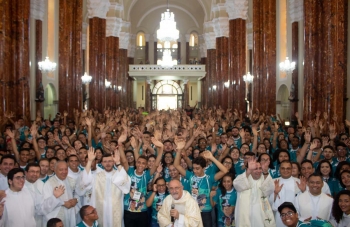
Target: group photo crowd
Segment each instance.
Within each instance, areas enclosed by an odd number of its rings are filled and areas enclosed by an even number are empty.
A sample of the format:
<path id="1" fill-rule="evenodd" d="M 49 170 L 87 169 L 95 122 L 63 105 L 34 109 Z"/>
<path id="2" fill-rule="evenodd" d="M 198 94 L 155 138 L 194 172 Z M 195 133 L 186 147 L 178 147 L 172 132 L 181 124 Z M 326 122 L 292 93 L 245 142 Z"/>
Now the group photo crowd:
<path id="1" fill-rule="evenodd" d="M 279 115 L 261 112 L 256 108 L 244 114 L 241 110 L 216 107 L 205 107 L 199 108 L 188 106 L 184 109 L 147 111 L 142 108 L 106 109 L 102 112 L 92 109 L 83 111 L 75 110 L 64 110 L 45 119 L 38 110 L 34 122 L 7 111 L 0 119 L 0 227 L 120 227 L 193 227 L 197 226 L 212 227 L 273 227 L 324 226 L 343 227 L 350 226 L 350 145 L 349 133 L 350 121 L 340 122 L 336 116 L 330 116 L 326 113 L 316 112 L 313 119 L 300 119 L 297 111 L 288 122 Z"/>

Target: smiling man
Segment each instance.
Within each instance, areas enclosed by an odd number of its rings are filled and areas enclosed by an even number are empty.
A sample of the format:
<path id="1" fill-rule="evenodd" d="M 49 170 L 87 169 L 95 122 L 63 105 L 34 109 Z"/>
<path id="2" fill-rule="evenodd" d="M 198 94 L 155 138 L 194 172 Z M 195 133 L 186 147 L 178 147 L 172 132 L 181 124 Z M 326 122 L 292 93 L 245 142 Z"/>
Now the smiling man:
<path id="1" fill-rule="evenodd" d="M 180 181 L 176 179 L 169 181 L 169 191 L 171 195 L 168 196 L 164 199 L 162 207 L 158 212 L 158 216 L 159 226 L 174 226 L 178 227 L 187 226 L 200 227 L 204 225 L 202 223 L 201 212 L 198 205 L 196 199 L 195 201 L 189 192 L 183 190 L 183 187 Z M 172 216 L 174 221 L 172 223 Z M 172 205 L 174 207 L 172 210 Z"/>
<path id="2" fill-rule="evenodd" d="M 283 222 L 284 225 L 288 227 L 297 227 L 310 226 L 310 225 L 301 221 L 299 221 L 298 214 L 294 205 L 290 202 L 283 202 L 278 208 L 279 214 L 280 212 L 280 217 Z"/>
<path id="3" fill-rule="evenodd" d="M 307 221 L 314 220 L 320 218 L 329 221 L 333 202 L 333 199 L 322 192 L 322 188 L 324 183 L 321 175 L 317 174 L 311 174 L 308 179 L 307 183 L 309 190 L 307 190 L 303 193 L 298 196 L 295 202 L 296 209 L 298 210 L 299 215 L 299 219 L 303 221 Z"/>

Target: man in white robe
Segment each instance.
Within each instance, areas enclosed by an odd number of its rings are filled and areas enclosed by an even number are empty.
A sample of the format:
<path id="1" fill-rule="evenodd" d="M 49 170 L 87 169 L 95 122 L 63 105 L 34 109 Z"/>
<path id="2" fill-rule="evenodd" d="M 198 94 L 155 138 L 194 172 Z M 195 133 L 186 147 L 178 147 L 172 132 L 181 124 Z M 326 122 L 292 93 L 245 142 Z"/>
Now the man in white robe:
<path id="1" fill-rule="evenodd" d="M 306 221 L 313 220 L 319 218 L 329 221 L 330 219 L 333 202 L 333 198 L 332 198 L 321 191 L 324 183 L 321 175 L 317 174 L 311 174 L 308 179 L 307 183 L 309 190 L 307 190 L 303 193 L 298 196 L 295 202 L 295 206 L 299 214 L 299 219 L 302 221 Z"/>
<path id="2" fill-rule="evenodd" d="M 4 190 L 8 189 L 7 176 L 8 172 L 12 169 L 13 169 L 16 162 L 15 157 L 11 155 L 5 155 L 1 158 L 0 163 L 0 190 Z"/>
<path id="3" fill-rule="evenodd" d="M 51 210 L 54 206 L 60 203 L 60 199 L 56 199 L 63 194 L 63 189 L 51 191 L 51 195 L 48 199 L 44 201 L 39 197 L 35 193 L 34 195 L 26 188 L 24 188 L 25 181 L 25 177 L 23 169 L 18 168 L 13 168 L 8 174 L 8 179 L 9 189 L 6 190 L 6 197 L 1 201 L 6 203 L 4 203 L 4 210 L 3 214 L 0 219 L 0 227 L 21 227 L 19 226 L 35 227 L 37 226 L 35 218 L 35 215 L 42 215 L 46 212 Z"/>
<path id="4" fill-rule="evenodd" d="M 124 194 L 129 193 L 131 182 L 130 178 L 120 163 L 120 154 L 118 150 L 114 150 L 114 156 L 108 154 L 103 156 L 101 162 L 105 170 L 95 174 L 91 174 L 91 166 L 96 157 L 94 149 L 90 148 L 88 152 L 88 162 L 82 174 L 82 184 L 86 187 L 92 186 L 91 205 L 96 208 L 97 212 L 100 217 L 99 222 L 99 227 L 124 226 L 123 219 L 123 213 L 124 209 L 123 206 Z M 112 167 L 116 166 L 117 170 Z"/>
<path id="5" fill-rule="evenodd" d="M 164 226 L 169 227 L 173 226 L 176 227 L 190 226 L 193 227 L 202 227 L 203 225 L 201 215 L 201 211 L 196 200 L 195 201 L 189 192 L 183 190 L 183 186 L 179 180 L 175 179 L 169 182 L 169 191 L 171 195 L 169 195 L 164 199 L 163 204 L 160 210 L 159 210 L 157 218 L 158 218 L 159 226 L 164 227 Z M 170 221 L 172 216 L 174 218 L 174 222 Z M 174 205 L 174 209 L 171 209 L 172 205 Z"/>
<path id="6" fill-rule="evenodd" d="M 296 196 L 300 193 L 306 191 L 306 183 L 303 179 L 300 183 L 299 179 L 292 177 L 292 163 L 286 160 L 281 162 L 279 170 L 281 175 L 282 176 L 274 180 L 275 184 L 275 188 L 274 193 L 270 195 L 270 201 L 272 209 L 274 212 L 276 224 L 277 227 L 282 227 L 286 226 L 282 222 L 278 208 L 282 203 L 287 202 L 295 203 Z"/>
<path id="7" fill-rule="evenodd" d="M 237 201 L 235 211 L 236 226 L 243 227 L 276 227 L 274 216 L 270 204 L 268 200 L 269 196 L 274 192 L 274 183 L 268 171 L 269 161 L 261 164 L 257 162 L 254 158 L 248 161 L 248 166 L 245 173 L 240 174 L 233 182 L 235 188 L 237 192 Z"/>
<path id="8" fill-rule="evenodd" d="M 62 220 L 65 226 L 74 226 L 77 224 L 75 215 L 79 212 L 79 208 L 77 206 L 78 202 L 78 198 L 73 198 L 73 189 L 68 178 L 68 167 L 66 162 L 62 161 L 57 161 L 55 168 L 55 176 L 51 177 L 44 185 L 43 194 L 45 200 L 50 196 L 50 192 L 61 186 L 64 186 L 65 190 L 63 195 L 60 198 L 61 202 L 50 212 L 45 215 L 44 222 L 46 222 L 50 219 L 56 217 Z"/>

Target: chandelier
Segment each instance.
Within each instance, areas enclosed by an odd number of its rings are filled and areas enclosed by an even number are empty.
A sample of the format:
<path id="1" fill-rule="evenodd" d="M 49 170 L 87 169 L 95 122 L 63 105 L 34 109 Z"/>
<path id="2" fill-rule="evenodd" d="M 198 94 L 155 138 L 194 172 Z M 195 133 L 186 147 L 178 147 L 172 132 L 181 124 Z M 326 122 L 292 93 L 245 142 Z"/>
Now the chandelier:
<path id="1" fill-rule="evenodd" d="M 177 65 L 177 60 L 173 60 L 171 54 L 171 50 L 169 49 L 164 49 L 163 53 L 162 60 L 158 60 L 157 63 L 157 65 L 160 65 L 165 68 L 170 68 L 175 65 Z"/>
<path id="2" fill-rule="evenodd" d="M 38 62 L 39 69 L 44 73 L 52 72 L 53 71 L 56 69 L 56 63 L 50 61 L 48 56 L 47 58 L 46 56 L 45 61 Z"/>
<path id="3" fill-rule="evenodd" d="M 92 76 L 90 76 L 85 72 L 83 76 L 81 77 L 83 84 L 89 84 L 91 82 L 92 78 Z"/>
<path id="4" fill-rule="evenodd" d="M 246 76 L 245 74 L 243 77 L 243 81 L 247 82 L 248 83 L 252 83 L 254 78 L 254 76 L 249 73 L 251 72 L 248 72 Z"/>
<path id="5" fill-rule="evenodd" d="M 294 62 L 290 62 L 288 58 L 287 56 L 285 61 L 280 63 L 279 66 L 280 67 L 280 71 L 288 73 L 292 73 L 295 68 L 296 63 Z"/>
<path id="6" fill-rule="evenodd" d="M 174 19 L 174 14 L 173 12 L 169 12 L 169 2 L 167 8 L 166 12 L 162 13 L 161 16 L 160 27 L 157 31 L 157 36 L 158 40 L 163 41 L 176 41 L 178 38 L 179 40 L 179 30 L 176 29 L 176 23 Z"/>

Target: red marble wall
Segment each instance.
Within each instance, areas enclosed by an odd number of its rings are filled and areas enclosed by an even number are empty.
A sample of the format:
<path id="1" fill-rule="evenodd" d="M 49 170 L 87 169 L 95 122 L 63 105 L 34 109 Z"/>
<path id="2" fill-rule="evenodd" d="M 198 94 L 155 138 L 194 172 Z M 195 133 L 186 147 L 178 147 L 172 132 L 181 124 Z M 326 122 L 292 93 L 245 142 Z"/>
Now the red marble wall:
<path id="1" fill-rule="evenodd" d="M 229 75 L 228 79 L 230 80 L 229 91 L 228 100 L 230 109 L 231 108 L 242 110 L 244 113 L 246 109 L 245 102 L 245 92 L 246 85 L 243 79 L 243 75 L 247 74 L 246 69 L 246 20 L 240 19 L 229 20 Z"/>
<path id="2" fill-rule="evenodd" d="M 291 102 L 290 109 L 290 119 L 292 119 L 296 120 L 294 115 L 298 110 L 298 100 L 299 102 L 298 93 L 299 88 L 298 85 L 298 65 L 297 63 L 294 71 L 293 70 L 292 77 L 292 83 L 294 86 L 294 91 L 291 91 L 290 102 Z M 292 57 L 291 61 L 296 63 L 298 62 L 298 56 L 299 54 L 298 47 L 299 49 L 298 36 L 299 31 L 298 26 L 298 22 L 293 22 L 292 25 Z"/>
<path id="3" fill-rule="evenodd" d="M 304 93 L 304 120 L 312 119 L 317 111 L 327 112 L 330 117 L 337 116 L 340 123 L 345 117 L 345 103 L 344 99 L 346 94 L 347 56 L 346 57 L 347 40 L 348 1 L 344 0 L 334 1 L 304 0 L 304 16 L 305 50 L 304 73 L 305 80 Z"/>
<path id="4" fill-rule="evenodd" d="M 107 89 L 106 92 L 106 105 L 112 109 L 115 109 L 119 107 L 118 104 L 118 89 L 119 83 L 118 85 L 119 65 L 119 37 L 107 37 L 106 40 L 106 76 L 107 80 L 111 82 L 113 89 Z"/>
<path id="5" fill-rule="evenodd" d="M 206 73 L 206 76 L 200 81 L 202 82 L 201 85 L 201 107 L 204 107 L 202 106 L 207 105 L 206 101 L 207 101 L 208 94 L 208 90 L 207 79 L 208 73 Z M 205 65 L 206 67 L 206 72 L 208 72 L 207 63 L 207 58 L 201 58 L 201 64 Z"/>
<path id="6" fill-rule="evenodd" d="M 262 1 L 258 0 L 253 0 L 253 63 L 253 74 L 254 78 L 253 85 L 253 107 L 259 109 L 259 110 L 268 114 L 274 114 L 276 111 L 276 0 L 266 0 Z"/>
<path id="7" fill-rule="evenodd" d="M 59 111 L 63 112 L 65 110 L 69 112 L 70 116 L 73 116 L 73 108 L 82 110 L 82 86 L 81 77 L 83 74 L 83 53 L 81 48 L 82 32 L 82 14 L 83 0 L 74 0 L 72 1 L 59 1 L 59 63 L 58 67 L 59 73 Z"/>
<path id="8" fill-rule="evenodd" d="M 123 108 L 127 107 L 128 104 L 127 99 L 127 87 L 128 81 L 127 71 L 128 69 L 126 68 L 128 64 L 127 50 L 125 49 L 119 49 L 119 63 L 120 61 L 119 69 L 120 75 L 119 73 L 119 78 L 121 83 L 122 89 L 119 94 L 120 102 L 120 107 Z"/>
<path id="9" fill-rule="evenodd" d="M 129 71 L 129 66 L 130 64 L 134 64 L 134 58 L 129 57 L 128 60 L 126 69 L 126 73 L 128 80 L 128 88 L 126 96 L 127 96 L 128 104 L 127 102 L 127 107 L 136 107 L 136 102 L 134 106 L 133 97 L 133 78 L 130 77 L 128 73 Z"/>
<path id="10" fill-rule="evenodd" d="M 35 56 L 36 62 L 39 62 L 43 60 L 42 57 L 42 21 L 40 20 L 35 20 Z M 36 92 L 39 87 L 42 80 L 42 74 L 40 70 L 39 69 L 38 64 L 34 64 L 35 70 L 35 87 L 32 89 L 35 89 Z M 44 115 L 43 102 L 36 102 L 36 112 L 39 110 L 41 113 L 43 117 Z"/>
<path id="11" fill-rule="evenodd" d="M 207 89 L 206 87 L 207 92 L 207 96 L 205 98 L 206 103 L 208 108 L 213 106 L 217 104 L 217 98 L 216 100 L 215 93 L 217 92 L 213 92 L 213 90 L 212 86 L 216 80 L 214 79 L 216 74 L 216 50 L 214 49 L 210 49 L 208 50 L 207 51 L 207 79 L 206 77 L 207 85 Z"/>
<path id="12" fill-rule="evenodd" d="M 17 117 L 22 116 L 29 122 L 30 120 L 30 108 L 29 85 L 29 28 L 30 6 L 30 1 L 21 1 L 1 0 L 0 3 L 0 82 L 0 113 L 13 111 Z"/>
<path id="13" fill-rule="evenodd" d="M 105 77 L 106 79 L 106 20 L 99 18 L 90 18 L 89 21 L 89 73 L 93 78 L 90 84 L 90 107 L 96 109 L 100 112 L 104 110 L 106 102 L 105 97 L 106 99 Z"/>

